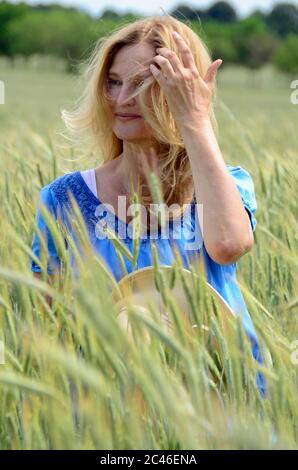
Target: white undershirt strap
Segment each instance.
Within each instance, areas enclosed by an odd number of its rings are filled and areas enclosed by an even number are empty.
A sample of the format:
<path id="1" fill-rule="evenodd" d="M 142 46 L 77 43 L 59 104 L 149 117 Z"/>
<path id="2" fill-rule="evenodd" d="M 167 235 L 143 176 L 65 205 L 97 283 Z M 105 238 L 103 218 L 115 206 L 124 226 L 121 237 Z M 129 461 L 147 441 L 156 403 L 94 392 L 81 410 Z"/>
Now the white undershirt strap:
<path id="1" fill-rule="evenodd" d="M 81 174 L 89 188 L 97 198 L 98 194 L 97 196 L 97 190 L 95 174 L 95 169 L 89 169 L 87 170 L 81 171 Z"/>

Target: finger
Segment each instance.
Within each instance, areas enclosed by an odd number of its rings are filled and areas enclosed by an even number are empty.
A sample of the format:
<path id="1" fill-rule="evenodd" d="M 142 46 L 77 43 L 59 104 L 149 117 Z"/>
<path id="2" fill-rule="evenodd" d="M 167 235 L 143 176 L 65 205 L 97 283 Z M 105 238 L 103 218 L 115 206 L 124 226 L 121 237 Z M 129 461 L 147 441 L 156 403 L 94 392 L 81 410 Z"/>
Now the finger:
<path id="1" fill-rule="evenodd" d="M 197 69 L 193 55 L 190 49 L 180 34 L 175 31 L 174 30 L 173 35 L 173 36 L 181 53 L 183 63 L 184 67 L 194 69 Z"/>
<path id="2" fill-rule="evenodd" d="M 161 70 L 156 67 L 156 65 L 152 64 L 151 63 L 149 67 L 152 74 L 161 87 L 166 86 L 167 82 L 166 78 L 163 75 Z"/>
<path id="3" fill-rule="evenodd" d="M 153 59 L 154 62 L 159 65 L 160 68 L 162 72 L 167 79 L 174 77 L 175 73 L 171 64 L 168 59 L 160 55 L 156 55 Z"/>
<path id="4" fill-rule="evenodd" d="M 221 66 L 222 62 L 222 60 L 220 59 L 218 59 L 210 65 L 204 78 L 204 81 L 208 84 L 213 84 L 217 73 L 218 68 Z"/>
<path id="5" fill-rule="evenodd" d="M 175 52 L 170 50 L 166 48 L 157 48 L 156 50 L 158 54 L 165 57 L 170 63 L 172 67 L 174 72 L 179 72 L 181 69 L 183 65 L 175 53 Z"/>

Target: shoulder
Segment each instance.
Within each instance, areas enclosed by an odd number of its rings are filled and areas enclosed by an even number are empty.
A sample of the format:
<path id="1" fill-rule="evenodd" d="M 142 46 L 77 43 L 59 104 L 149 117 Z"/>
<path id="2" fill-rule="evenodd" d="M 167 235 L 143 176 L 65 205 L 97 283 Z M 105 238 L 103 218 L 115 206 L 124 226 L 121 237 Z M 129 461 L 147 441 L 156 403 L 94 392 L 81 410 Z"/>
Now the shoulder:
<path id="1" fill-rule="evenodd" d="M 69 194 L 71 193 L 75 196 L 80 190 L 81 179 L 80 176 L 80 171 L 74 171 L 60 176 L 51 182 L 47 185 L 48 189 L 52 196 L 57 202 L 61 204 L 66 203 L 69 199 Z"/>
<path id="2" fill-rule="evenodd" d="M 236 166 L 226 165 L 229 171 L 234 180 L 241 197 L 243 203 L 245 208 L 249 214 L 253 231 L 256 229 L 257 221 L 255 217 L 255 214 L 258 206 L 255 191 L 255 187 L 253 179 L 249 171 L 241 166 Z"/>
<path id="3" fill-rule="evenodd" d="M 62 175 L 53 180 L 44 186 L 40 190 L 40 201 L 50 207 L 56 208 L 58 204 L 63 205 L 69 201 L 69 196 L 71 192 L 75 197 L 80 190 L 81 179 L 79 175 L 80 171 L 75 171 Z"/>
<path id="4" fill-rule="evenodd" d="M 242 197 L 242 198 L 246 198 L 250 199 L 254 198 L 254 184 L 253 179 L 249 171 L 243 167 L 239 165 L 235 166 L 227 164 L 226 166 L 230 174 L 233 178 L 238 189 Z M 193 198 L 192 203 L 196 202 L 195 193 Z"/>
<path id="5" fill-rule="evenodd" d="M 69 219 L 68 217 L 74 210 L 73 202 L 77 208 L 79 208 L 89 227 L 93 227 L 94 223 L 94 216 L 98 203 L 97 199 L 88 188 L 80 171 L 74 171 L 60 176 L 52 181 L 41 189 L 40 194 L 40 198 L 51 212 L 55 215 L 55 218 L 60 218 L 63 222 L 68 223 Z"/>
<path id="6" fill-rule="evenodd" d="M 40 189 L 39 194 L 37 207 L 39 215 L 41 208 L 45 206 L 48 211 L 55 215 L 56 219 L 57 218 L 61 210 L 70 206 L 69 200 L 70 198 L 70 192 L 77 199 L 78 199 L 77 195 L 80 194 L 80 189 L 79 185 L 81 182 L 79 175 L 80 171 L 75 171 L 60 176 L 56 178 Z"/>
<path id="7" fill-rule="evenodd" d="M 248 212 L 250 217 L 253 230 L 257 229 L 256 228 L 257 222 L 255 217 L 255 213 L 257 209 L 257 203 L 255 191 L 255 187 L 252 175 L 248 170 L 243 167 L 239 165 L 235 166 L 226 164 L 226 166 L 235 183 L 240 195 L 245 208 Z M 196 199 L 195 194 L 192 203 L 196 203 Z"/>
<path id="8" fill-rule="evenodd" d="M 253 178 L 249 171 L 241 166 L 236 166 L 226 165 L 231 175 L 234 179 L 236 185 L 243 199 L 244 199 L 248 202 L 255 202 L 255 188 Z"/>
<path id="9" fill-rule="evenodd" d="M 242 166 L 238 165 L 239 166 L 227 165 L 226 165 L 228 170 L 233 177 L 237 180 L 245 182 L 252 181 L 252 177 L 249 171 Z"/>

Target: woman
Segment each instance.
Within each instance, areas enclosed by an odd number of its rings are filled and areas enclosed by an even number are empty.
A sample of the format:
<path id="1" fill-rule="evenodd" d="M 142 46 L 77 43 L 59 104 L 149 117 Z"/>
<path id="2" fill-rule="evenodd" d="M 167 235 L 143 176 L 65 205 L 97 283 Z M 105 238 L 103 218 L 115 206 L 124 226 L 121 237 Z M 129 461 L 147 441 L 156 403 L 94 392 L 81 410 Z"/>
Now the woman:
<path id="1" fill-rule="evenodd" d="M 112 243 L 102 230 L 104 224 L 114 229 L 131 251 L 132 245 L 128 212 L 132 190 L 138 187 L 143 209 L 142 218 L 144 227 L 150 218 L 150 205 L 153 201 L 148 182 L 148 172 L 151 167 L 160 178 L 163 201 L 172 209 L 168 212 L 169 230 L 168 237 L 161 236 L 161 225 L 157 230 L 144 229 L 137 268 L 153 265 L 149 237 L 155 234 L 155 242 L 159 252 L 161 264 L 172 265 L 174 260 L 173 249 L 173 237 L 177 243 L 186 268 L 195 257 L 203 255 L 208 281 L 242 318 L 253 348 L 253 356 L 262 363 L 256 333 L 236 279 L 236 261 L 253 248 L 256 202 L 253 182 L 248 172 L 239 166 L 226 165 L 216 139 L 217 126 L 213 110 L 216 74 L 222 60 L 211 61 L 204 43 L 189 27 L 170 16 L 158 16 L 139 20 L 124 26 L 98 43 L 90 59 L 86 72 L 87 84 L 78 107 L 74 112 L 63 111 L 62 116 L 67 126 L 85 146 L 86 152 L 103 157 L 103 164 L 93 169 L 71 172 L 56 179 L 41 190 L 40 200 L 55 216 L 69 204 L 69 193 L 73 194 L 82 212 L 93 247 L 104 259 L 118 281 L 124 275 Z M 48 271 L 50 275 L 59 270 L 60 262 L 52 237 L 39 209 L 36 224 L 47 237 L 49 258 Z M 34 254 L 39 258 L 41 245 L 35 233 L 32 246 Z M 40 274 L 41 267 L 32 260 L 31 270 Z M 132 270 L 131 263 L 126 257 L 125 261 L 128 272 Z M 174 237 L 181 225 L 183 218 L 183 233 Z M 259 387 L 263 390 L 264 383 L 259 375 Z M 188 242 L 192 233 L 194 241 Z"/>

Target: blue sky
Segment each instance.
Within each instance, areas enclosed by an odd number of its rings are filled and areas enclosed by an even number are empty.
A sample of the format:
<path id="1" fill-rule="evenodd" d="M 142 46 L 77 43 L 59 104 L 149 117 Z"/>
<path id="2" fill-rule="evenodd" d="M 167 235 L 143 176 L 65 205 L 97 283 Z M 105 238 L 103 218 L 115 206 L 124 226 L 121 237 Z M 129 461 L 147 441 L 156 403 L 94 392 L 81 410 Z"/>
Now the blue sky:
<path id="1" fill-rule="evenodd" d="M 146 15 L 162 13 L 161 6 L 168 14 L 174 8 L 179 5 L 184 4 L 197 9 L 207 7 L 215 3 L 215 0 L 202 0 L 196 1 L 188 0 L 142 0 L 144 1 L 136 0 L 65 0 L 29 0 L 25 3 L 36 4 L 44 3 L 42 4 L 56 3 L 71 6 L 80 7 L 94 15 L 99 16 L 107 8 L 109 8 L 120 13 L 131 11 L 140 14 Z M 274 4 L 280 3 L 284 0 L 226 0 L 233 6 L 234 6 L 240 16 L 245 16 L 255 9 L 259 9 L 268 12 Z M 288 0 L 286 1 L 298 6 L 298 0 Z M 15 0 L 13 3 L 18 3 L 20 2 Z"/>

